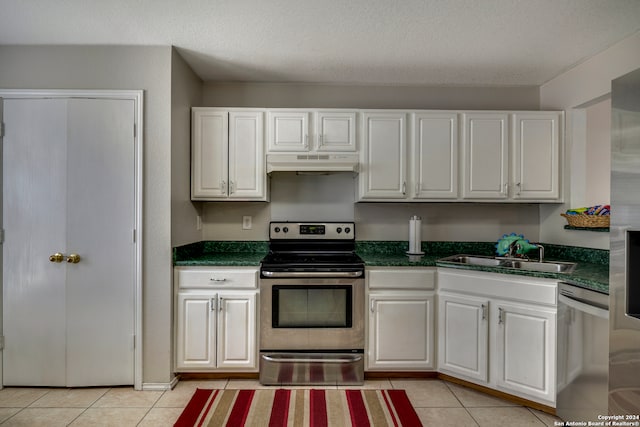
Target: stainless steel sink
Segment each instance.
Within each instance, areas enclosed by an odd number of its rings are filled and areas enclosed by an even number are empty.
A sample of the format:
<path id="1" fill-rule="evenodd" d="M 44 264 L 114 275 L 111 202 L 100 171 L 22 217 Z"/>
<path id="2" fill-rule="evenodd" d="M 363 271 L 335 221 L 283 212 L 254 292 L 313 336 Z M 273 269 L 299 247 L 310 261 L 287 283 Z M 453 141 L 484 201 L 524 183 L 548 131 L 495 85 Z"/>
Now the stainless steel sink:
<path id="1" fill-rule="evenodd" d="M 445 258 L 438 260 L 443 261 L 463 264 L 467 264 L 485 266 L 500 266 L 504 260 L 499 259 L 494 257 L 474 256 L 470 255 L 456 255 Z"/>
<path id="2" fill-rule="evenodd" d="M 439 259 L 438 261 L 460 264 L 516 269 L 532 271 L 559 273 L 570 273 L 574 271 L 576 264 L 572 262 L 536 261 L 532 261 L 524 259 L 514 259 L 499 257 L 495 257 L 472 255 L 461 254 Z"/>
<path id="3" fill-rule="evenodd" d="M 509 268 L 514 268 L 524 270 L 545 272 L 568 273 L 572 273 L 576 266 L 576 263 L 564 262 L 549 262 L 545 261 L 541 262 L 522 260 L 524 261 L 516 260 L 505 260 L 501 266 Z"/>

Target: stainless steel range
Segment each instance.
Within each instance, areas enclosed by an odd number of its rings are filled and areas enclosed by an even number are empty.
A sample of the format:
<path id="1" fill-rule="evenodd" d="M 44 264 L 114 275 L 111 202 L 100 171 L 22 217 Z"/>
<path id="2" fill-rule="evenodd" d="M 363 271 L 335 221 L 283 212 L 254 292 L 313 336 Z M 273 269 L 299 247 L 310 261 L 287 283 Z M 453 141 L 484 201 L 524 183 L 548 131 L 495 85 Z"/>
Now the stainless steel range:
<path id="1" fill-rule="evenodd" d="M 355 224 L 351 222 L 312 223 L 292 222 L 270 222 L 269 254 L 262 260 L 260 286 L 260 383 L 270 385 L 299 384 L 330 384 L 355 385 L 364 383 L 364 362 L 363 357 L 365 336 L 364 327 L 364 264 L 361 258 L 355 254 Z"/>

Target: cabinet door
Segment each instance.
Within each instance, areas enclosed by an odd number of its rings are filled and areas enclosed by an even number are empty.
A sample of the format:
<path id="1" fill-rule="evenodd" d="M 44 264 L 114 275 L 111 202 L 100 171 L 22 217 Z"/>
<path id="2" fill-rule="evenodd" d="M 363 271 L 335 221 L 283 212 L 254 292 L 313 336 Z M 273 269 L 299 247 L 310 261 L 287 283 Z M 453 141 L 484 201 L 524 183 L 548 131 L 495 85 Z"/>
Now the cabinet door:
<path id="1" fill-rule="evenodd" d="M 556 391 L 556 310 L 540 308 L 533 306 L 523 306 L 500 302 L 495 307 L 496 336 L 495 349 L 496 384 L 498 388 L 518 395 L 555 404 Z"/>
<path id="2" fill-rule="evenodd" d="M 439 327 L 438 356 L 438 367 L 440 371 L 465 378 L 475 382 L 488 383 L 488 316 L 489 302 L 485 299 L 463 295 L 440 294 L 439 301 L 438 321 Z"/>
<path id="3" fill-rule="evenodd" d="M 218 199 L 228 197 L 228 111 L 213 111 L 205 109 L 194 109 L 192 113 L 192 163 L 191 196 L 193 200 L 204 199 Z"/>
<path id="4" fill-rule="evenodd" d="M 265 163 L 263 129 L 263 113 L 253 111 L 229 112 L 229 198 L 240 199 L 265 199 L 266 195 Z"/>
<path id="5" fill-rule="evenodd" d="M 491 199 L 504 199 L 508 197 L 508 113 L 485 113 L 476 112 L 464 114 L 463 136 L 463 198 Z"/>
<path id="6" fill-rule="evenodd" d="M 177 299 L 176 365 L 177 369 L 186 368 L 216 368 L 215 357 L 216 309 L 216 294 L 191 294 L 179 293 Z"/>
<path id="7" fill-rule="evenodd" d="M 369 322 L 368 369 L 400 370 L 415 369 L 434 369 L 434 306 L 434 296 L 422 294 L 402 295 L 378 295 L 372 294 L 369 298 L 370 315 Z"/>
<path id="8" fill-rule="evenodd" d="M 529 112 L 513 114 L 513 182 L 515 186 L 513 197 L 519 199 L 554 200 L 559 198 L 560 192 L 560 145 L 561 137 L 560 133 L 562 112 Z"/>
<path id="9" fill-rule="evenodd" d="M 305 111 L 290 111 L 268 111 L 268 152 L 302 152 L 309 151 L 310 147 L 309 134 L 309 112 Z"/>
<path id="10" fill-rule="evenodd" d="M 413 139 L 414 177 L 415 189 L 414 198 L 441 198 L 450 199 L 458 197 L 458 124 L 457 113 L 420 113 L 414 115 L 413 124 L 414 128 Z"/>
<path id="11" fill-rule="evenodd" d="M 218 304 L 218 333 L 217 368 L 257 368 L 256 302 L 256 293 L 220 293 Z"/>
<path id="12" fill-rule="evenodd" d="M 356 151 L 356 112 L 344 112 L 318 111 L 315 116 L 316 128 L 315 135 L 317 139 L 317 151 L 338 151 L 343 152 L 345 151 L 352 152 Z"/>
<path id="13" fill-rule="evenodd" d="M 406 197 L 406 114 L 393 112 L 385 113 L 368 113 L 364 112 L 362 117 L 363 137 L 363 143 L 361 149 L 362 170 L 359 176 L 359 183 L 360 199 L 402 199 Z"/>

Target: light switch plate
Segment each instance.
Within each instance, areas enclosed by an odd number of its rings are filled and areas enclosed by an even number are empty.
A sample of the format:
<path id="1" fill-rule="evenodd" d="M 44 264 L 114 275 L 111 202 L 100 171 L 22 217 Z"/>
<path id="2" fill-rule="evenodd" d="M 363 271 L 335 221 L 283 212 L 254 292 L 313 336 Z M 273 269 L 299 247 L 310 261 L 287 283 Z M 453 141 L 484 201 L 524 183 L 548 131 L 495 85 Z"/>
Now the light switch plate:
<path id="1" fill-rule="evenodd" d="M 243 216 L 242 221 L 242 228 L 243 230 L 247 230 L 252 229 L 252 216 Z"/>

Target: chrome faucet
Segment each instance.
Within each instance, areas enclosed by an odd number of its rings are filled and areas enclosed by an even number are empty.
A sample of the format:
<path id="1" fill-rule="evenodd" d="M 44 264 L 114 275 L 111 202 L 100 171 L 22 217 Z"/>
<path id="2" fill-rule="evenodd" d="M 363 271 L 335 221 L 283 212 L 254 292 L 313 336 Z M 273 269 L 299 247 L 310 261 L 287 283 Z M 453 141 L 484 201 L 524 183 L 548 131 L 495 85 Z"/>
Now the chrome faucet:
<path id="1" fill-rule="evenodd" d="M 520 248 L 520 245 L 518 240 L 514 240 L 509 246 L 508 251 L 508 257 L 512 258 L 517 257 L 517 252 Z"/>
<path id="2" fill-rule="evenodd" d="M 538 251 L 539 258 L 539 262 L 543 262 L 544 256 L 544 248 L 541 244 L 535 243 L 537 244 L 533 244 L 537 247 Z"/>

